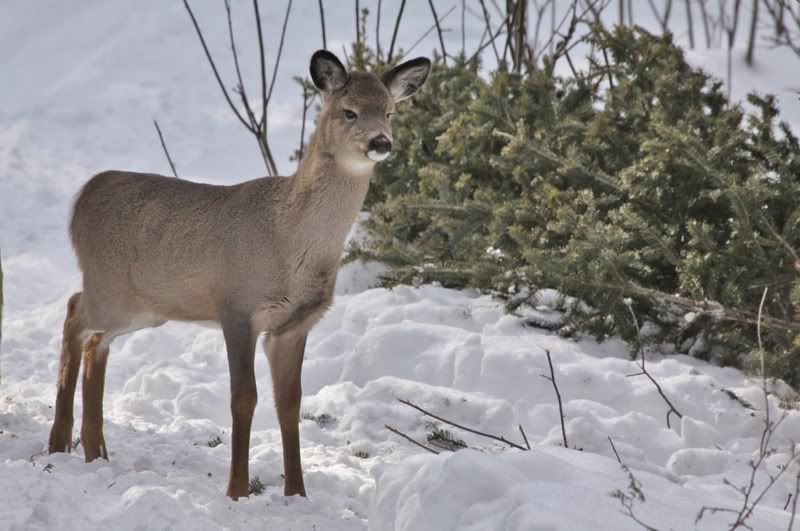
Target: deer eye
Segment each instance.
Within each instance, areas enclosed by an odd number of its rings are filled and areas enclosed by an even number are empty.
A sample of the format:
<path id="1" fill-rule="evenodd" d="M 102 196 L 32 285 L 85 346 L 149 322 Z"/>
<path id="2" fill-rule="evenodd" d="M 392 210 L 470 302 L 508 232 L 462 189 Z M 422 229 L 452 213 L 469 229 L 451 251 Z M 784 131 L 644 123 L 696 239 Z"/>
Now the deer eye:
<path id="1" fill-rule="evenodd" d="M 390 112 L 386 114 L 386 118 L 388 119 L 392 119 L 390 118 L 395 114 L 392 112 Z"/>
<path id="2" fill-rule="evenodd" d="M 346 109 L 343 111 L 346 119 L 351 120 L 355 120 L 358 116 L 355 112 L 351 110 Z"/>

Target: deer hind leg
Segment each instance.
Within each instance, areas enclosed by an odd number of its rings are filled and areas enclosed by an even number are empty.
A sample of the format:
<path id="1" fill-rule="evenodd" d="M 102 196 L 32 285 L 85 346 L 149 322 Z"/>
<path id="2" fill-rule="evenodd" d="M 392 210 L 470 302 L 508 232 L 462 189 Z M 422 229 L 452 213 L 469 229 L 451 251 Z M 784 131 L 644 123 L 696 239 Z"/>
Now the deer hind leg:
<path id="1" fill-rule="evenodd" d="M 72 432 L 74 420 L 73 413 L 74 396 L 81 360 L 82 349 L 86 327 L 84 312 L 81 302 L 82 295 L 79 291 L 70 297 L 67 307 L 67 314 L 63 328 L 62 348 L 61 352 L 54 422 L 50 433 L 48 449 L 50 453 L 59 452 L 70 452 L 72 448 Z"/>
<path id="2" fill-rule="evenodd" d="M 257 335 L 253 330 L 248 317 L 241 317 L 223 319 L 222 325 L 228 356 L 231 392 L 232 434 L 232 454 L 227 495 L 234 500 L 249 495 L 249 457 L 250 435 L 254 411 L 257 403 L 257 392 L 254 369 L 255 348 Z"/>
<path id="3" fill-rule="evenodd" d="M 299 438 L 299 417 L 302 392 L 301 387 L 301 372 L 306 342 L 307 331 L 296 330 L 277 336 L 267 335 L 264 347 L 269 361 L 273 383 L 275 405 L 282 435 L 285 485 L 284 492 L 286 496 L 297 495 L 306 496 L 302 473 Z"/>
<path id="4" fill-rule="evenodd" d="M 90 462 L 100 457 L 108 460 L 108 455 L 103 433 L 103 398 L 105 374 L 111 336 L 106 333 L 94 333 L 86 344 L 83 351 L 84 366 L 82 391 L 83 395 L 83 415 L 81 431 L 81 442 L 84 448 L 86 463 Z"/>

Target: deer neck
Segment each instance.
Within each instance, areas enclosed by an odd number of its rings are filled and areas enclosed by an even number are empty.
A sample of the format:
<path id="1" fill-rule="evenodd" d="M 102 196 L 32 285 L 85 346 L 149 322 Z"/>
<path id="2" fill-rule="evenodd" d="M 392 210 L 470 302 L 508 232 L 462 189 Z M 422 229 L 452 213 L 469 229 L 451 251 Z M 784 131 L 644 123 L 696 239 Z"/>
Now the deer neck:
<path id="1" fill-rule="evenodd" d="M 295 219 L 295 229 L 301 232 L 310 245 L 320 252 L 321 258 L 334 259 L 338 260 L 341 254 L 345 238 L 363 205 L 374 166 L 371 160 L 357 165 L 349 164 L 337 155 L 334 142 L 327 138 L 322 130 L 318 129 L 312 137 L 302 158 L 292 182 L 291 202 L 297 215 Z"/>

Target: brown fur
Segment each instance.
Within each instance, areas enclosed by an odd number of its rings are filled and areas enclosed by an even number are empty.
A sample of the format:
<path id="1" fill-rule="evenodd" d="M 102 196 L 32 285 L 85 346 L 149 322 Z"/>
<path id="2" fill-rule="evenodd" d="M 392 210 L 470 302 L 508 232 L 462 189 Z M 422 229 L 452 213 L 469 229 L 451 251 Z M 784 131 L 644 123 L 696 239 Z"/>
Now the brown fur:
<path id="1" fill-rule="evenodd" d="M 371 139 L 381 135 L 391 140 L 389 118 L 396 99 L 405 99 L 423 83 L 430 63 L 420 59 L 399 66 L 384 77 L 387 84 L 371 73 L 346 73 L 336 59 L 326 52 L 316 52 L 311 71 L 327 95 L 319 117 L 319 124 L 294 177 L 261 178 L 230 186 L 215 186 L 155 175 L 113 171 L 98 174 L 87 183 L 77 197 L 69 229 L 83 275 L 83 291 L 70 297 L 64 331 L 55 419 L 48 444 L 51 453 L 71 450 L 73 399 L 82 352 L 84 361 L 82 441 L 87 462 L 99 457 L 108 458 L 102 427 L 103 386 L 109 345 L 115 336 L 168 321 L 214 321 L 221 325 L 228 352 L 231 391 L 232 457 L 227 494 L 234 499 L 248 495 L 248 463 L 250 431 L 257 395 L 253 366 L 257 337 L 266 331 L 265 349 L 271 367 L 276 407 L 284 445 L 285 495 L 305 494 L 300 459 L 298 425 L 301 394 L 300 379 L 306 336 L 331 302 L 344 239 L 364 200 L 374 163 L 367 155 Z M 346 119 L 345 110 L 358 113 L 358 120 Z"/>

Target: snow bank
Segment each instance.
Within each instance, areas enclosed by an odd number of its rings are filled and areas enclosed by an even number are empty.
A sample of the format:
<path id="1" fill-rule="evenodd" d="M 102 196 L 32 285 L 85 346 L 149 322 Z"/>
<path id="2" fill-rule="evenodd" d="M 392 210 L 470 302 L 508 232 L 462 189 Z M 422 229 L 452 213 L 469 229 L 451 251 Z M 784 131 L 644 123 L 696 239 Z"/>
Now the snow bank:
<path id="1" fill-rule="evenodd" d="M 627 490 L 629 477 L 616 461 L 561 448 L 545 448 L 532 451 L 492 456 L 469 450 L 437 456 L 418 456 L 392 466 L 375 468 L 377 486 L 370 513 L 370 529 L 418 530 L 423 529 L 450 530 L 472 530 L 541 531 L 591 529 L 628 530 L 643 529 L 623 509 L 618 500 L 610 496 L 609 485 L 616 484 L 623 491 Z M 637 471 L 634 478 L 640 482 L 645 501 L 635 502 L 632 509 L 634 516 L 646 524 L 663 529 L 692 529 L 696 527 L 695 518 L 703 504 L 726 506 L 730 501 L 686 488 L 653 474 Z M 781 529 L 788 523 L 786 513 L 778 510 L 762 510 L 748 523 L 755 529 Z M 703 516 L 701 528 L 707 530 L 725 530 L 729 528 L 724 519 Z"/>
<path id="2" fill-rule="evenodd" d="M 303 381 L 301 437 L 309 500 L 282 498 L 280 435 L 272 408 L 270 380 L 263 355 L 258 357 L 259 402 L 252 436 L 251 471 L 268 486 L 265 494 L 235 504 L 224 497 L 230 442 L 227 371 L 220 332 L 188 325 L 167 325 L 157 330 L 143 330 L 115 342 L 109 364 L 105 404 L 106 437 L 112 460 L 84 465 L 80 445 L 72 455 L 43 455 L 53 413 L 60 302 L 8 320 L 6 331 L 3 399 L 0 403 L 0 489 L 8 493 L 0 506 L 0 527 L 53 527 L 66 507 L 70 509 L 65 529 L 101 525 L 134 529 L 142 521 L 188 528 L 242 527 L 256 521 L 277 528 L 374 529 L 624 529 L 631 524 L 609 493 L 627 488 L 628 478 L 617 463 L 607 437 L 612 437 L 622 460 L 642 483 L 647 502 L 635 505 L 636 515 L 660 528 L 687 529 L 702 506 L 738 507 L 739 497 L 723 480 L 745 485 L 761 432 L 760 414 L 731 399 L 725 388 L 753 404 L 761 404 L 758 384 L 734 370 L 715 367 L 684 356 L 650 356 L 649 369 L 685 417 L 667 429 L 664 402 L 646 378 L 625 376 L 637 371 L 623 343 L 567 340 L 526 326 L 487 297 L 428 286 L 375 289 L 341 297 L 309 338 Z M 472 449 L 433 457 L 384 429 L 386 423 L 422 442 L 431 429 L 430 419 L 397 401 L 400 397 L 456 422 L 522 442 L 517 426 L 522 424 L 535 450 L 524 453 L 471 434 L 453 430 Z M 788 513 L 781 510 L 794 485 L 795 464 L 761 502 L 756 529 L 787 526 Z M 789 411 L 772 443 L 779 451 L 758 473 L 759 486 L 776 471 L 800 426 L 800 412 Z M 553 388 L 541 375 L 548 369 L 543 347 L 551 351 L 564 404 L 569 449 L 563 449 Z M 725 528 L 726 515 L 706 515 L 703 528 Z"/>

